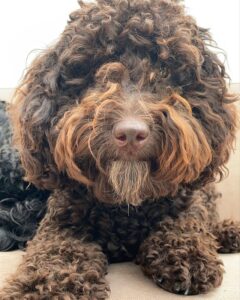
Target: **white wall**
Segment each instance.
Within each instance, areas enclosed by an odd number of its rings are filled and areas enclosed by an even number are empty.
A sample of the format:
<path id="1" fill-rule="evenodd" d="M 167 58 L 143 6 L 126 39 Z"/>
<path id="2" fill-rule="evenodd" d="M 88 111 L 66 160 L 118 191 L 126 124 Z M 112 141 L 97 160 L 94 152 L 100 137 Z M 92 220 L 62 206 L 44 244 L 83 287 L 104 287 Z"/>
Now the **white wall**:
<path id="1" fill-rule="evenodd" d="M 44 49 L 56 39 L 64 28 L 70 12 L 78 7 L 77 0 L 0 0 L 0 38 L 1 42 L 0 51 L 0 88 L 12 88 L 17 85 L 25 68 L 31 61 L 40 49 Z M 200 25 L 211 28 L 214 38 L 218 43 L 226 52 L 228 57 L 229 71 L 232 78 L 232 82 L 240 82 L 240 0 L 185 0 L 189 13 L 196 17 Z"/>
<path id="2" fill-rule="evenodd" d="M 240 83 L 240 0 L 185 0 L 185 5 L 189 14 L 195 17 L 199 25 L 206 28 L 210 28 L 210 32 L 220 48 L 224 49 L 227 56 L 226 68 L 228 66 L 228 72 L 231 78 L 233 83 Z"/>

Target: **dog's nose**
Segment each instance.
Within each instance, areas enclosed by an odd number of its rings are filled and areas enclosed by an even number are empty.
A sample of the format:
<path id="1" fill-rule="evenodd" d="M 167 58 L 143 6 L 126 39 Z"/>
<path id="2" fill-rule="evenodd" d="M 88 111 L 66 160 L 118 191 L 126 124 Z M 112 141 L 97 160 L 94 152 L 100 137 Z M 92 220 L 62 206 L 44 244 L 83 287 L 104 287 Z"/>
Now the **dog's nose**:
<path id="1" fill-rule="evenodd" d="M 150 131 L 149 133 L 149 128 L 146 123 L 143 122 L 143 121 L 132 118 L 126 118 L 115 125 L 113 130 L 113 134 L 116 144 L 120 147 L 127 146 L 125 145 L 131 144 L 138 148 L 142 147 L 146 142 L 148 138 Z"/>

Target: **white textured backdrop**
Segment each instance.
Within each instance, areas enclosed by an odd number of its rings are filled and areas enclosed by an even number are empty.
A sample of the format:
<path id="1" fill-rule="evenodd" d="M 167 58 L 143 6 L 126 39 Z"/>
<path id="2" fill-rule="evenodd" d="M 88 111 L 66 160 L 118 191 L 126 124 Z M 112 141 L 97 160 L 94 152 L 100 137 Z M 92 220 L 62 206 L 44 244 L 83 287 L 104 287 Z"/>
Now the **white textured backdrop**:
<path id="1" fill-rule="evenodd" d="M 56 40 L 59 35 L 64 28 L 70 12 L 78 7 L 77 0 L 0 0 L 0 39 L 1 43 L 0 50 L 0 88 L 14 88 L 18 83 L 22 75 L 25 68 L 40 50 L 45 48 Z M 184 0 L 189 13 L 195 16 L 201 26 L 210 27 L 215 39 L 222 48 L 226 51 L 228 59 L 229 72 L 233 82 L 240 82 L 240 8 L 240 0 Z"/>

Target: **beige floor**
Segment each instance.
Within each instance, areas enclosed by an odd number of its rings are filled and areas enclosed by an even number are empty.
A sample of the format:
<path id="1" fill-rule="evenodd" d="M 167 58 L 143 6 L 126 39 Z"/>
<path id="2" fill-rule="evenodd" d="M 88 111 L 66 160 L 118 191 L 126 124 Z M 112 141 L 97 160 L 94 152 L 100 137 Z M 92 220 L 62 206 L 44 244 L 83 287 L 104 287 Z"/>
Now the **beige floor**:
<path id="1" fill-rule="evenodd" d="M 109 273 L 107 276 L 107 280 L 109 281 L 111 289 L 111 295 L 109 300 L 175 300 L 186 300 L 186 296 L 180 296 L 169 293 L 159 288 L 150 280 L 144 276 L 138 266 L 137 266 L 132 263 L 123 263 L 121 264 L 112 264 L 109 268 Z M 221 255 L 222 260 L 224 261 L 225 269 L 224 279 L 221 287 L 205 295 L 189 296 L 190 300 L 240 300 L 240 254 L 230 254 L 228 255 Z M 0 289 L 6 278 L 16 269 L 22 258 L 23 252 L 19 251 L 14 252 L 0 253 Z"/>

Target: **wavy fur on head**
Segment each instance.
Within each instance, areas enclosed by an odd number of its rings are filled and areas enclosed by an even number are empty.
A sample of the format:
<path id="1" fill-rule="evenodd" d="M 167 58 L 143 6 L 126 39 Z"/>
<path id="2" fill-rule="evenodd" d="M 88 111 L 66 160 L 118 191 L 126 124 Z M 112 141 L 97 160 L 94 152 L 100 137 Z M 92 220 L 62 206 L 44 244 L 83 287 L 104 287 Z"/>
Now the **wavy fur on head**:
<path id="1" fill-rule="evenodd" d="M 82 183 L 94 188 L 98 197 L 104 200 L 103 189 L 112 195 L 111 184 L 117 193 L 127 183 L 119 182 L 115 173 L 109 181 L 105 179 L 114 172 L 109 167 L 109 163 L 120 172 L 121 164 L 113 162 L 119 159 L 117 151 L 111 141 L 112 126 L 132 109 L 132 114 L 141 118 L 151 126 L 153 141 L 141 159 L 148 163 L 140 165 L 140 169 L 135 165 L 138 173 L 142 167 L 148 173 L 146 182 L 149 192 L 143 188 L 142 193 L 146 196 L 156 197 L 175 193 L 181 184 L 199 187 L 215 179 L 219 174 L 222 179 L 224 166 L 228 159 L 234 138 L 236 118 L 232 104 L 234 96 L 228 94 L 224 80 L 226 76 L 224 66 L 210 49 L 214 44 L 207 30 L 197 26 L 193 18 L 185 15 L 182 6 L 170 1 L 98 1 L 98 5 L 79 2 L 82 8 L 71 14 L 69 23 L 57 44 L 37 58 L 27 73 L 15 96 L 15 103 L 12 114 L 16 141 L 26 173 L 26 179 L 41 188 L 50 189 L 69 185 L 71 181 Z M 135 195 L 141 196 L 141 191 L 134 191 Z M 138 185 L 136 181 L 131 185 Z"/>
<path id="2" fill-rule="evenodd" d="M 225 165 L 228 160 L 234 139 L 236 127 L 236 113 L 232 103 L 237 97 L 228 94 L 225 81 L 226 75 L 224 67 L 212 50 L 214 44 L 207 30 L 198 27 L 194 19 L 186 15 L 180 1 L 160 0 L 98 0 L 96 4 L 79 2 L 82 8 L 71 14 L 69 22 L 59 41 L 33 62 L 16 94 L 11 112 L 14 129 L 14 139 L 20 153 L 22 163 L 26 173 L 25 179 L 39 187 L 54 190 L 48 202 L 48 209 L 35 237 L 29 244 L 22 264 L 0 294 L 0 299 L 93 299 L 102 300 L 108 297 L 109 287 L 105 277 L 108 262 L 136 259 L 145 274 L 153 279 L 156 284 L 169 291 L 180 294 L 193 294 L 204 293 L 221 284 L 223 273 L 222 263 L 217 256 L 217 250 L 224 252 L 240 252 L 240 224 L 228 221 L 222 223 L 218 221 L 216 210 L 216 200 L 219 196 L 208 183 L 223 177 Z M 145 143 L 135 151 L 129 141 L 125 151 L 120 146 L 116 130 L 126 120 L 134 120 L 146 134 L 135 136 Z"/>

